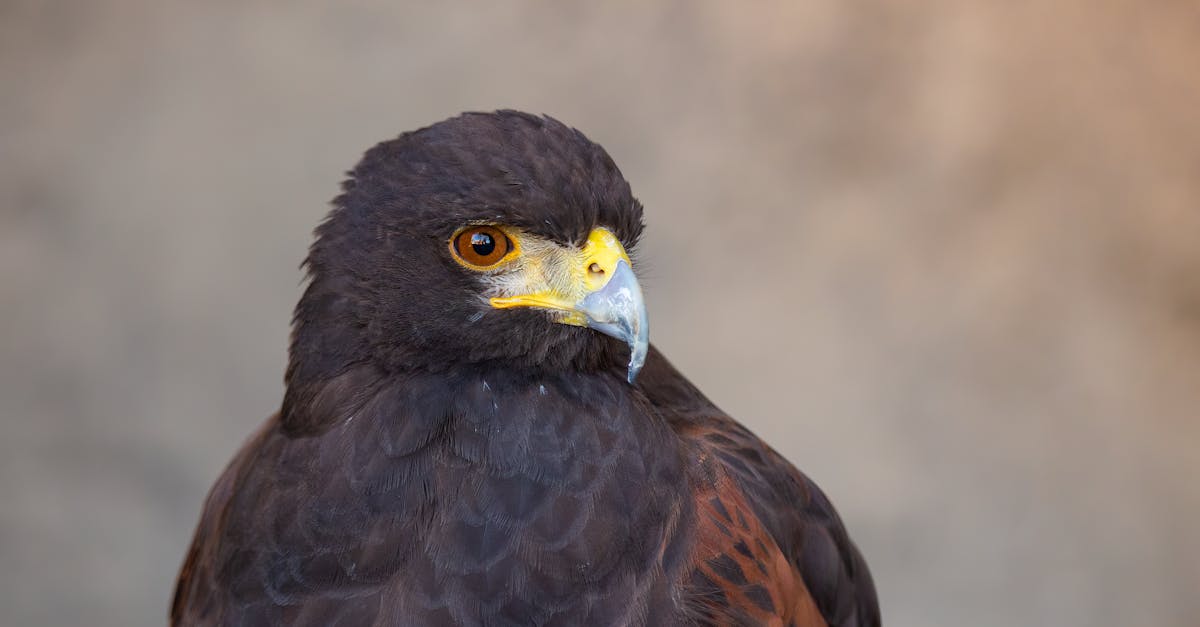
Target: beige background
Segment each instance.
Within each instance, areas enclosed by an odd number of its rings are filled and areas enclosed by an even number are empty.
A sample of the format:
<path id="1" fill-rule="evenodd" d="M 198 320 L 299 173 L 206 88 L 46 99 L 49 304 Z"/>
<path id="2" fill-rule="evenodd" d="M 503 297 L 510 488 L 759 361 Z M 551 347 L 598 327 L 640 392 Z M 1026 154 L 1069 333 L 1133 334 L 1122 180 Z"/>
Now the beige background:
<path id="1" fill-rule="evenodd" d="M 642 250 L 654 340 L 721 405 L 769 439 L 828 489 L 874 569 L 888 626 L 1200 625 L 1200 48 L 1200 8 L 1193 2 L 931 2 L 807 0 L 787 3 L 504 3 L 460 9 L 353 2 L 337 6 L 227 2 L 10 2 L 0 5 L 0 609 L 0 625 L 150 625 L 163 623 L 174 576 L 209 485 L 240 442 L 280 402 L 290 310 L 299 293 L 298 262 L 344 171 L 374 142 L 466 110 L 512 107 L 559 116 L 608 148 L 647 207 L 649 230 Z"/>

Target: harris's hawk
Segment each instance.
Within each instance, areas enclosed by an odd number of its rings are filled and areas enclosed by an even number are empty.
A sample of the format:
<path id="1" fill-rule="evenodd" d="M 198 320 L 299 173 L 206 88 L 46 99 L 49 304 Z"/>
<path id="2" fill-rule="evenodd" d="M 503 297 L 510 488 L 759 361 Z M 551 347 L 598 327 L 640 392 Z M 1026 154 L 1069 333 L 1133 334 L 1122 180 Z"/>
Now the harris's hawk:
<path id="1" fill-rule="evenodd" d="M 296 309 L 283 406 L 244 446 L 212 489 L 179 577 L 170 618 L 174 625 L 671 625 L 878 626 L 879 612 L 868 568 L 823 492 L 771 448 L 715 406 L 648 343 L 646 314 L 630 255 L 643 229 L 641 206 L 607 153 L 580 133 L 550 118 L 508 111 L 463 115 L 374 146 L 351 173 L 307 256 L 309 283 Z"/>

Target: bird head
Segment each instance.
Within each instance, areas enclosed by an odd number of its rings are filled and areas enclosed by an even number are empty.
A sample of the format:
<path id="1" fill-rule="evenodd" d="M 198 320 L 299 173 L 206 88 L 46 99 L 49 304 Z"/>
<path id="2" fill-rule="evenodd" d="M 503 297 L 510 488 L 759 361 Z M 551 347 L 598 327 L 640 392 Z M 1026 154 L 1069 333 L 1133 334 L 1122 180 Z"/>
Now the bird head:
<path id="1" fill-rule="evenodd" d="M 512 369 L 544 370 L 565 369 L 599 370 L 622 366 L 631 384 L 648 351 L 646 314 L 631 255 L 643 227 L 641 206 L 607 152 L 580 133 L 550 118 L 507 111 L 465 114 L 382 143 L 369 150 L 350 174 L 327 219 L 319 226 L 306 263 L 311 281 L 296 309 L 288 378 L 289 389 L 367 362 L 386 371 L 438 371 L 468 364 L 493 364 Z"/>

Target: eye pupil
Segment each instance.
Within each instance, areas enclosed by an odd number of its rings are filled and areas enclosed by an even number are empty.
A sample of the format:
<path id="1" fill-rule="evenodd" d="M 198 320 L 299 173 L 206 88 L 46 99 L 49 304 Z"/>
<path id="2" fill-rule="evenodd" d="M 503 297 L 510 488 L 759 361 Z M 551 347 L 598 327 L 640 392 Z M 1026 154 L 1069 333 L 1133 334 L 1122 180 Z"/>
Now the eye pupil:
<path id="1" fill-rule="evenodd" d="M 487 257 L 496 249 L 496 243 L 493 237 L 489 234 L 481 232 L 476 232 L 471 235 L 470 241 L 470 245 L 473 251 L 478 255 L 482 257 Z"/>

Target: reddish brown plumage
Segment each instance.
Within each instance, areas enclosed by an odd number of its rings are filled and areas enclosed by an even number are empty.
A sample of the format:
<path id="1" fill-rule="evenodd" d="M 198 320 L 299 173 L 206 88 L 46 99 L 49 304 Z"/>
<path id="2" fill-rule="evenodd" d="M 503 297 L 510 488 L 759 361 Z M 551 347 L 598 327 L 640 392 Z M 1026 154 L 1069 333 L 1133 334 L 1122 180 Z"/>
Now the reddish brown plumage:
<path id="1" fill-rule="evenodd" d="M 691 567 L 691 600 L 700 623 L 715 625 L 774 625 L 807 627 L 879 625 L 878 605 L 869 571 L 829 501 L 809 479 L 751 432 L 716 407 L 657 351 L 652 349 L 640 387 L 669 422 L 687 451 L 696 518 L 693 524 L 696 537 L 689 560 Z"/>
<path id="2" fill-rule="evenodd" d="M 827 625 L 812 599 L 796 566 L 788 560 L 770 534 L 765 530 L 739 488 L 726 476 L 722 475 L 713 486 L 706 486 L 695 493 L 698 515 L 696 525 L 697 539 L 691 562 L 697 573 L 720 589 L 730 605 L 740 610 L 737 616 L 722 616 L 724 610 L 718 605 L 705 607 L 714 614 L 713 623 L 721 625 L 737 625 L 741 616 L 747 616 L 758 623 L 772 627 L 798 626 L 823 627 Z"/>

